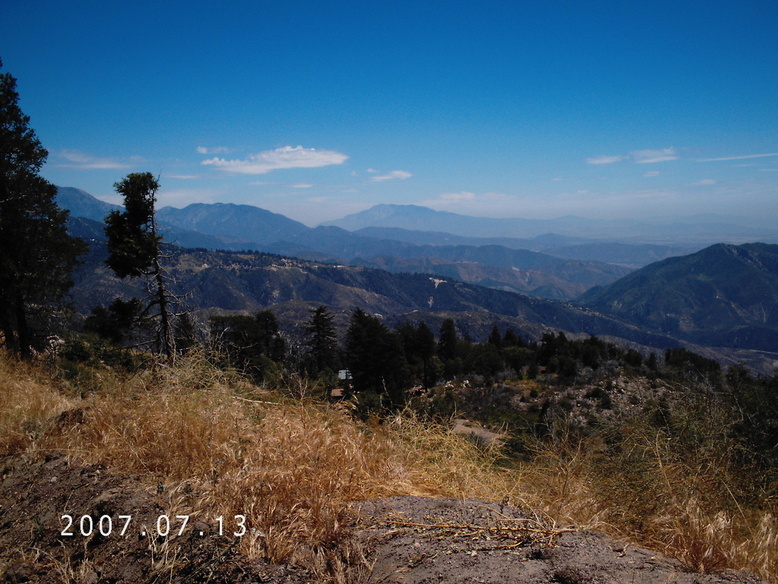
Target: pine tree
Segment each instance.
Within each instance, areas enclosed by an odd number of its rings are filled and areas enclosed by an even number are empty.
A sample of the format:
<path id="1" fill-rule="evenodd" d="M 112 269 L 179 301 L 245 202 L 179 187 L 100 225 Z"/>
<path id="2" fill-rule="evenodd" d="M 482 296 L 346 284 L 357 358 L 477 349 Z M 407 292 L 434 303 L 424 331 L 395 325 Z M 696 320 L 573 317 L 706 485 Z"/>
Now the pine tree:
<path id="1" fill-rule="evenodd" d="M 308 336 L 307 344 L 311 361 L 311 372 L 316 375 L 328 368 L 334 369 L 337 353 L 337 338 L 332 315 L 324 305 L 311 310 L 311 318 L 305 329 Z"/>
<path id="2" fill-rule="evenodd" d="M 346 337 L 345 357 L 348 367 L 351 371 L 354 389 L 358 391 L 367 391 L 377 393 L 386 393 L 393 405 L 399 405 L 403 402 L 405 389 L 409 386 L 408 366 L 399 336 L 390 331 L 378 318 L 369 315 L 358 308 L 353 311 Z"/>
<path id="3" fill-rule="evenodd" d="M 71 273 L 86 246 L 82 241 L 69 236 L 66 228 L 68 212 L 59 208 L 55 201 L 56 187 L 40 176 L 39 172 L 48 154 L 29 125 L 29 117 L 23 114 L 18 104 L 19 98 L 14 77 L 4 72 L 0 77 L 0 325 L 7 347 L 25 357 L 31 357 L 31 348 L 50 325 L 49 316 L 58 308 L 72 285 Z"/>
<path id="4" fill-rule="evenodd" d="M 153 299 L 147 310 L 156 307 L 159 321 L 158 348 L 160 352 L 169 358 L 175 356 L 175 338 L 170 307 L 171 297 L 165 286 L 165 276 L 161 262 L 162 237 L 157 233 L 155 215 L 156 192 L 159 188 L 159 183 L 151 173 L 131 173 L 121 181 L 114 184 L 115 188 L 124 198 L 124 211 L 112 211 L 106 218 L 105 232 L 108 239 L 109 258 L 105 262 L 119 278 L 146 276 L 151 278 L 154 290 Z"/>
<path id="5" fill-rule="evenodd" d="M 457 355 L 458 337 L 454 320 L 449 318 L 443 321 L 440 331 L 440 337 L 438 343 L 438 352 L 442 360 L 453 360 Z"/>

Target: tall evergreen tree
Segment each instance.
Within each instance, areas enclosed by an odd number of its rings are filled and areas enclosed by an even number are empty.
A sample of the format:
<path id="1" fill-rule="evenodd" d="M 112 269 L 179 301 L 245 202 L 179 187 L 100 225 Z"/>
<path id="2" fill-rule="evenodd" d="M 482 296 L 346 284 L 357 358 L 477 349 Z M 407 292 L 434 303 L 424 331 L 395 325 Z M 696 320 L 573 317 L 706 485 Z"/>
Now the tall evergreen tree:
<path id="1" fill-rule="evenodd" d="M 346 337 L 346 361 L 352 375 L 353 385 L 357 391 L 371 391 L 377 393 L 386 393 L 394 405 L 400 405 L 404 398 L 404 391 L 409 385 L 408 368 L 401 342 L 398 336 L 390 331 L 378 318 L 369 315 L 359 308 L 353 311 Z"/>
<path id="2" fill-rule="evenodd" d="M 56 187 L 40 176 L 39 172 L 48 154 L 29 125 L 29 117 L 21 112 L 15 78 L 7 72 L 0 75 L 0 325 L 7 347 L 25 357 L 29 357 L 38 332 L 44 331 L 48 325 L 46 318 L 59 306 L 72 285 L 71 273 L 78 261 L 78 256 L 86 251 L 86 245 L 82 241 L 69 236 L 66 227 L 68 212 L 59 208 L 55 201 Z"/>
<path id="3" fill-rule="evenodd" d="M 432 360 L 435 355 L 437 346 L 434 334 L 426 323 L 422 321 L 415 326 L 411 322 L 406 322 L 396 328 L 395 332 L 400 338 L 411 373 L 426 388 L 430 387 L 435 380 L 432 364 Z"/>
<path id="4" fill-rule="evenodd" d="M 311 318 L 305 327 L 311 363 L 310 368 L 312 373 L 317 374 L 328 368 L 334 369 L 337 355 L 337 337 L 333 323 L 333 317 L 325 305 L 311 310 Z"/>
<path id="5" fill-rule="evenodd" d="M 106 218 L 105 232 L 108 239 L 109 258 L 105 262 L 119 278 L 147 276 L 152 279 L 154 291 L 152 301 L 147 310 L 157 309 L 159 321 L 158 346 L 160 352 L 168 357 L 175 356 L 175 338 L 170 307 L 171 297 L 165 286 L 165 277 L 161 262 L 162 237 L 157 233 L 154 208 L 159 184 L 152 174 L 148 173 L 132 173 L 114 185 L 116 190 L 124 199 L 124 211 L 113 210 Z"/>
<path id="6" fill-rule="evenodd" d="M 457 357 L 457 352 L 458 337 L 454 320 L 449 318 L 442 322 L 440 333 L 440 337 L 438 343 L 438 351 L 441 358 L 445 360 L 451 360 Z"/>

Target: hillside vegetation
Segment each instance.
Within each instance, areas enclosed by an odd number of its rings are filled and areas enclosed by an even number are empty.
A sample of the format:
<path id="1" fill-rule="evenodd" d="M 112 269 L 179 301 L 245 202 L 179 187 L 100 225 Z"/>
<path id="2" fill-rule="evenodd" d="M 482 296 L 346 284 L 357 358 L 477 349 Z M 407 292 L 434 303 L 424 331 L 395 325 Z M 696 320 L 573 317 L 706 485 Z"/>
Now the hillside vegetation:
<path id="1" fill-rule="evenodd" d="M 673 336 L 703 345 L 775 351 L 778 346 L 778 245 L 755 243 L 737 246 L 725 244 L 714 245 L 692 255 L 666 259 L 641 269 L 604 288 L 590 290 L 580 300 L 601 312 L 629 321 L 644 329 Z"/>
<path id="2" fill-rule="evenodd" d="M 633 376 L 619 366 L 588 378 L 564 383 L 557 375 L 531 380 L 519 377 L 488 385 L 462 378 L 434 388 L 414 399 L 407 408 L 387 410 L 380 416 L 356 416 L 360 400 L 331 403 L 321 399 L 322 388 L 302 377 L 285 377 L 258 387 L 231 370 L 219 369 L 198 350 L 171 366 L 158 364 L 141 355 L 108 349 L 88 355 L 81 344 L 79 361 L 70 348 L 47 365 L 24 365 L 0 354 L 0 442 L 6 470 L 14 468 L 14 461 L 64 456 L 75 464 L 98 464 L 113 473 L 132 475 L 166 493 L 170 514 L 247 516 L 251 535 L 239 541 L 242 555 L 305 566 L 323 580 L 364 581 L 370 563 L 349 525 L 350 502 L 391 495 L 413 494 L 507 501 L 533 512 L 539 525 L 563 524 L 606 531 L 678 556 L 690 569 L 707 571 L 731 567 L 748 569 L 770 580 L 778 577 L 778 527 L 775 517 L 775 380 L 754 380 L 743 370 L 734 370 L 726 378 L 699 374 L 706 363 L 683 353 L 669 354 L 667 376 L 653 379 Z M 55 554 L 41 555 L 33 563 L 71 575 L 72 582 L 90 556 L 77 553 L 80 543 L 74 540 Z M 504 435 L 494 444 L 450 432 L 451 416 L 465 416 Z M 36 547 L 33 533 L 31 541 L 4 548 L 2 561 L 8 563 Z M 156 575 L 175 572 L 176 562 L 159 562 Z"/>

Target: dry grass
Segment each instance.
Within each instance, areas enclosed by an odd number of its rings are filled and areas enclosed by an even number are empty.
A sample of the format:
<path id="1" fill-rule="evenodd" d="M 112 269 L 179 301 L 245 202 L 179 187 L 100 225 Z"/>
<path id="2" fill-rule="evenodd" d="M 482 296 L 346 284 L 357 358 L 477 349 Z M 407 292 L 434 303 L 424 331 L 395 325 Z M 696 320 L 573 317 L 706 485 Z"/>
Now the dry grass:
<path id="1" fill-rule="evenodd" d="M 0 352 L 0 429 L 0 453 L 13 453 L 36 449 L 46 430 L 60 413 L 72 407 L 75 402 L 64 396 L 52 386 L 51 381 L 40 370 L 12 360 Z"/>
<path id="2" fill-rule="evenodd" d="M 249 534 L 240 541 L 246 554 L 279 562 L 293 562 L 311 568 L 319 575 L 337 581 L 357 580 L 367 568 L 366 556 L 349 531 L 349 502 L 393 495 L 490 495 L 490 458 L 468 442 L 439 427 L 426 425 L 412 416 L 399 417 L 387 423 L 363 424 L 354 421 L 347 409 L 262 390 L 232 375 L 217 370 L 198 355 L 172 368 L 161 367 L 122 377 L 105 372 L 105 385 L 81 398 L 65 397 L 44 379 L 36 380 L 33 371 L 0 358 L 5 394 L 0 440 L 5 452 L 59 450 L 80 463 L 105 465 L 116 473 L 132 473 L 166 485 L 172 509 L 196 516 L 246 516 Z M 32 439 L 21 430 L 32 425 L 42 428 Z M 156 550 L 155 561 L 166 562 L 163 550 Z"/>
<path id="3" fill-rule="evenodd" d="M 349 529 L 349 502 L 402 494 L 509 499 L 557 522 L 599 529 L 656 547 L 684 561 L 691 568 L 707 571 L 727 567 L 746 568 L 769 580 L 778 577 L 778 523 L 772 514 L 732 504 L 714 505 L 725 479 L 710 477 L 715 459 L 679 461 L 669 446 L 638 430 L 620 459 L 608 462 L 601 443 L 561 436 L 539 448 L 531 462 L 509 470 L 495 465 L 500 452 L 483 448 L 407 412 L 381 423 L 357 423 L 346 409 L 263 390 L 216 369 L 197 355 L 172 368 L 159 367 L 123 377 L 107 371 L 98 389 L 83 397 L 69 397 L 38 371 L 0 356 L 0 453 L 60 450 L 79 462 L 104 464 L 117 473 L 132 473 L 166 485 L 172 508 L 197 516 L 247 516 L 249 534 L 240 541 L 243 551 L 251 557 L 297 563 L 334 582 L 358 581 L 369 569 L 366 556 Z M 162 548 L 154 558 L 161 566 L 172 560 Z M 67 423 L 66 411 L 79 413 Z"/>
<path id="4" fill-rule="evenodd" d="M 728 468 L 721 455 L 701 443 L 698 452 L 691 448 L 680 454 L 664 436 L 633 427 L 616 455 L 607 451 L 600 438 L 563 437 L 540 445 L 531 462 L 518 469 L 515 475 L 519 483 L 516 490 L 522 493 L 527 504 L 559 522 L 602 531 L 641 545 L 656 549 L 678 559 L 690 570 L 708 573 L 728 568 L 747 570 L 769 581 L 778 581 L 778 521 L 775 516 L 775 502 L 763 497 L 747 504 L 734 483 L 737 473 L 746 474 L 745 469 Z"/>

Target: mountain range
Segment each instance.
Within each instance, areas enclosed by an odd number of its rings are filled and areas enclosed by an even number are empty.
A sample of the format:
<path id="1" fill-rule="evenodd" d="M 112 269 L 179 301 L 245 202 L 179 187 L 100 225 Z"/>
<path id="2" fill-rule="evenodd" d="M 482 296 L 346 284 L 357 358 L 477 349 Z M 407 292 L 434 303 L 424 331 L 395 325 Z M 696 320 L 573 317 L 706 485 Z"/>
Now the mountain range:
<path id="1" fill-rule="evenodd" d="M 778 351 L 778 245 L 756 243 L 739 245 L 716 244 L 691 255 L 663 260 L 628 275 L 607 287 L 591 289 L 579 299 L 581 303 L 600 312 L 629 322 L 643 329 L 704 345 L 737 348 Z"/>
<path id="2" fill-rule="evenodd" d="M 523 240 L 498 236 L 483 239 L 434 231 L 413 231 L 404 227 L 363 227 L 354 233 L 333 225 L 311 228 L 283 216 L 251 206 L 199 204 L 180 209 L 161 208 L 157 215 L 168 239 L 201 249 L 174 249 L 171 275 L 192 308 L 203 316 L 218 311 L 254 311 L 269 306 L 293 326 L 306 318 L 310 307 L 324 303 L 337 311 L 342 325 L 356 305 L 396 323 L 405 318 L 428 320 L 433 327 L 445 317 L 455 317 L 475 340 L 496 325 L 515 328 L 530 338 L 559 329 L 575 334 L 596 334 L 650 350 L 682 345 L 729 362 L 747 361 L 768 372 L 778 358 L 778 244 L 715 244 L 680 256 L 660 257 L 686 244 L 643 244 L 586 240 L 578 236 L 546 234 Z M 102 263 L 105 253 L 101 223 L 90 220 L 113 208 L 80 191 L 60 189 L 61 204 L 71 209 L 73 232 L 93 243 L 88 262 L 80 269 L 74 294 L 81 314 L 115 297 L 144 294 L 139 283 L 115 280 Z M 567 254 L 598 253 L 613 256 L 660 258 L 636 270 L 605 262 L 566 259 L 549 253 L 515 247 L 521 241 L 565 249 Z M 577 300 L 575 304 L 525 296 L 522 287 L 540 296 Z"/>
<path id="3" fill-rule="evenodd" d="M 382 270 L 316 262 L 251 251 L 239 252 L 171 247 L 166 253 L 166 271 L 171 283 L 171 293 L 181 297 L 184 308 L 204 319 L 210 314 L 229 312 L 256 312 L 270 306 L 291 331 L 309 318 L 309 310 L 324 303 L 335 312 L 341 325 L 345 325 L 351 310 L 357 307 L 381 316 L 388 324 L 398 324 L 404 320 L 424 320 L 438 328 L 444 318 L 452 317 L 457 320 L 461 331 L 476 339 L 485 338 L 496 323 L 502 328 L 512 327 L 529 339 L 538 339 L 543 333 L 561 330 L 622 338 L 638 344 L 658 348 L 677 344 L 671 338 L 644 332 L 621 321 L 561 302 L 545 300 L 423 274 L 393 273 Z M 92 240 L 88 256 L 76 272 L 73 295 L 76 312 L 86 316 L 93 306 L 108 304 L 114 297 L 143 297 L 147 294 L 144 279 L 118 280 L 103 263 L 107 255 L 106 241 Z M 74 225 L 76 235 L 87 236 L 96 227 L 92 221 L 82 219 Z"/>
<path id="4" fill-rule="evenodd" d="M 724 241 L 737 242 L 759 239 L 778 242 L 778 229 L 772 226 L 756 227 L 751 220 L 713 215 L 701 215 L 694 217 L 644 220 L 624 219 L 591 219 L 573 216 L 567 216 L 554 219 L 492 218 L 481 218 L 461 215 L 414 205 L 379 204 L 366 210 L 324 224 L 337 226 L 352 231 L 371 227 L 400 228 L 414 230 L 435 231 L 470 237 L 491 237 L 530 238 L 551 234 L 595 240 L 631 242 L 635 243 L 658 242 L 684 243 L 703 246 L 709 243 Z"/>
<path id="5" fill-rule="evenodd" d="M 471 238 L 456 245 L 442 244 L 440 237 L 432 237 L 429 243 L 419 243 L 367 233 L 354 233 L 336 226 L 310 227 L 281 215 L 254 206 L 216 203 L 212 204 L 192 204 L 182 209 L 163 207 L 157 211 L 157 222 L 168 240 L 184 247 L 229 250 L 254 250 L 314 260 L 353 264 L 365 267 L 375 267 L 397 272 L 416 272 L 455 278 L 471 283 L 548 298 L 570 300 L 594 285 L 605 285 L 628 273 L 631 265 L 614 265 L 580 253 L 576 258 L 562 257 L 527 249 L 518 240 L 506 245 Z M 78 189 L 58 187 L 58 203 L 71 211 L 71 216 L 101 221 L 108 212 L 118 207 L 105 203 Z M 622 251 L 634 261 L 636 256 L 645 256 L 645 251 L 625 247 Z M 545 236 L 546 244 L 553 240 L 570 246 L 575 240 Z"/>

